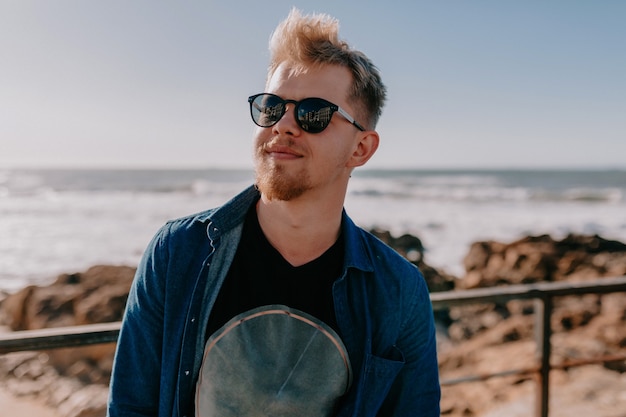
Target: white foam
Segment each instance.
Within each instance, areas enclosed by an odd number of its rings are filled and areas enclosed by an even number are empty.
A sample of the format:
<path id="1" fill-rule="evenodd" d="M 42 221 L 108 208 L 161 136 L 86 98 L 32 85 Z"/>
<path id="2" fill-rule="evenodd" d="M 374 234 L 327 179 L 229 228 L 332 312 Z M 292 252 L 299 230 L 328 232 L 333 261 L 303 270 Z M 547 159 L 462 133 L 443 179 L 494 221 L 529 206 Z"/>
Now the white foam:
<path id="1" fill-rule="evenodd" d="M 130 183 L 100 188 L 82 178 L 73 178 L 81 187 L 65 187 L 47 183 L 45 176 L 26 173 L 18 176 L 4 172 L 0 189 L 0 289 L 14 290 L 30 283 L 50 282 L 58 273 L 81 271 L 97 263 L 136 265 L 148 241 L 165 221 L 222 204 L 243 189 L 250 182 L 241 176 L 229 177 L 227 173 L 187 175 L 182 180 L 162 174 L 155 181 L 145 174 L 139 174 L 134 187 L 132 174 L 127 173 Z M 375 176 L 353 178 L 346 201 L 346 209 L 353 219 L 366 229 L 376 227 L 389 230 L 395 235 L 410 233 L 419 237 L 426 248 L 425 259 L 427 263 L 459 276 L 463 273 L 462 261 L 472 243 L 479 240 L 512 241 L 526 235 L 552 234 L 555 239 L 571 233 L 598 234 L 605 238 L 626 241 L 626 202 L 623 197 L 624 188 L 613 187 L 613 198 L 530 198 L 539 188 L 528 184 L 504 186 L 490 176 L 474 178 L 463 175 L 452 178 L 437 176 L 431 178 L 413 177 L 410 173 L 403 176 Z M 575 187 L 551 189 L 558 194 L 575 193 Z"/>

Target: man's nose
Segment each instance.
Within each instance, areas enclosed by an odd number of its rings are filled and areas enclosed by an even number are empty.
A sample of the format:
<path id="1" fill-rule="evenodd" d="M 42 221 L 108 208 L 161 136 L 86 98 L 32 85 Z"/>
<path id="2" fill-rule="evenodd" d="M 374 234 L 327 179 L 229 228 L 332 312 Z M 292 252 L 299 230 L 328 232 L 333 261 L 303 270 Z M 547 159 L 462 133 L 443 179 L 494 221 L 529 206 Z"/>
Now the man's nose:
<path id="1" fill-rule="evenodd" d="M 285 111 L 281 118 L 273 125 L 272 129 L 275 134 L 282 134 L 297 135 L 301 134 L 302 130 L 298 124 L 296 120 L 295 113 L 295 104 L 291 103 L 287 103 L 285 106 Z"/>

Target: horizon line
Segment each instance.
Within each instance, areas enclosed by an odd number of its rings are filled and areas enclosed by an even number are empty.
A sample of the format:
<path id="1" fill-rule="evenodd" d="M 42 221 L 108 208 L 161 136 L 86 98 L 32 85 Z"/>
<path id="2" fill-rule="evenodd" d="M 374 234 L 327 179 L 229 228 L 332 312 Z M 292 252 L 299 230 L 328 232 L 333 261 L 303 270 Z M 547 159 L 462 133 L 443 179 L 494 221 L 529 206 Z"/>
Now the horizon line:
<path id="1" fill-rule="evenodd" d="M 235 165 L 231 166 L 219 165 L 205 165 L 193 164 L 185 166 L 181 165 L 148 164 L 126 165 L 102 164 L 93 165 L 69 164 L 58 165 L 54 164 L 46 164 L 36 165 L 27 165 L 0 166 L 0 171 L 25 170 L 54 170 L 97 171 L 107 170 L 112 171 L 196 171 L 200 170 L 247 171 L 254 171 L 254 166 Z M 550 166 L 526 166 L 522 165 L 514 166 L 501 166 L 497 165 L 487 166 L 394 166 L 376 165 L 356 168 L 355 172 L 374 171 L 626 171 L 626 166 L 611 165 L 607 166 L 595 165 L 584 166 L 576 165 Z"/>

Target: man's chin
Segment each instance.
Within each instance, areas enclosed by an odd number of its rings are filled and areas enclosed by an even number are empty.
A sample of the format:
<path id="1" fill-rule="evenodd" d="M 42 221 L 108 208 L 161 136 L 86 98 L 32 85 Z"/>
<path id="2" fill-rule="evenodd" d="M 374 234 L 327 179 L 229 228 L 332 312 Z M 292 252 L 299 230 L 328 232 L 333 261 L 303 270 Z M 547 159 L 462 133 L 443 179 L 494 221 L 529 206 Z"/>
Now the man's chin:
<path id="1" fill-rule="evenodd" d="M 306 190 L 302 189 L 298 189 L 290 188 L 290 189 L 271 187 L 257 187 L 260 192 L 264 195 L 267 200 L 272 201 L 291 201 L 301 196 Z"/>
<path id="2" fill-rule="evenodd" d="M 276 180 L 269 180 L 257 179 L 256 188 L 263 194 L 265 198 L 271 201 L 291 201 L 303 195 L 309 188 L 303 185 L 303 184 L 292 182 Z"/>
<path id="3" fill-rule="evenodd" d="M 268 200 L 279 201 L 291 201 L 301 196 L 310 189 L 309 182 L 306 175 L 292 176 L 294 175 L 288 175 L 280 165 L 273 165 L 270 167 L 266 166 L 262 167 L 257 167 L 256 178 L 256 187 Z"/>

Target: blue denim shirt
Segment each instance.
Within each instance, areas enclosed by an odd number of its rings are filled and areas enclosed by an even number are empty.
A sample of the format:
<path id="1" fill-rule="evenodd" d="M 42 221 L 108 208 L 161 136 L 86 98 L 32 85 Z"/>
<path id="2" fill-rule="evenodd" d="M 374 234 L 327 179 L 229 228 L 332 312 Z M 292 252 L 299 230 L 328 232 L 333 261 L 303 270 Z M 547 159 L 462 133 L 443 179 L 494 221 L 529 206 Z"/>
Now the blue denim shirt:
<path id="1" fill-rule="evenodd" d="M 108 412 L 109 417 L 151 416 L 180 417 L 193 415 L 193 400 L 204 349 L 208 317 L 237 248 L 246 212 L 258 197 L 258 191 L 250 187 L 221 207 L 166 223 L 151 241 L 139 265 L 129 296 L 117 347 L 111 382 Z M 342 224 L 345 246 L 343 274 L 333 285 L 333 297 L 339 332 L 349 354 L 354 376 L 352 387 L 338 410 L 337 416 L 411 416 L 438 417 L 440 395 L 434 321 L 427 287 L 422 275 L 416 267 L 372 235 L 356 226 L 344 211 Z"/>

